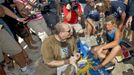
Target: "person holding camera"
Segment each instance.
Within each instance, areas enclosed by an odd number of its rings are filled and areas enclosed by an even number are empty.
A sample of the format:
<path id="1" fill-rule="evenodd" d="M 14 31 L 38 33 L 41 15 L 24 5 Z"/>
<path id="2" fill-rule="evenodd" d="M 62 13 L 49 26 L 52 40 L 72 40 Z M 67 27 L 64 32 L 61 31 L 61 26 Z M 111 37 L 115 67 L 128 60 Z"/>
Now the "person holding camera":
<path id="1" fill-rule="evenodd" d="M 28 45 L 29 49 L 37 49 L 37 46 L 32 45 L 36 43 L 33 39 L 30 33 L 29 29 L 26 24 L 27 23 L 21 22 L 20 22 L 17 20 L 9 16 L 6 15 L 3 17 L 2 18 L 5 22 L 9 28 L 10 31 L 11 29 L 11 33 L 15 40 L 19 43 L 19 41 L 18 36 L 22 38 L 27 45 Z M 4 7 L 10 10 L 15 14 L 16 14 L 16 15 L 21 17 L 19 13 L 18 12 L 18 11 L 15 7 L 14 3 L 11 1 L 12 2 L 7 1 L 1 5 L 5 6 Z M 25 18 L 24 19 L 25 21 Z"/>
<path id="2" fill-rule="evenodd" d="M 83 13 L 83 9 L 80 3 L 76 2 L 76 0 L 70 0 L 70 2 L 69 2 L 63 6 L 64 20 L 65 23 L 69 23 L 70 24 L 73 29 L 74 27 L 75 32 L 80 34 L 84 32 L 83 31 L 82 27 L 79 23 L 78 17 L 81 17 Z"/>
<path id="3" fill-rule="evenodd" d="M 35 0 L 32 0 L 30 3 L 29 0 L 13 0 L 14 4 L 15 4 L 17 9 L 18 9 L 20 15 L 25 18 L 28 18 L 28 23 L 27 24 L 29 28 L 33 29 L 38 36 L 41 40 L 42 43 L 46 37 L 47 38 L 50 34 L 51 36 L 51 31 L 48 27 L 45 21 L 45 20 L 42 15 L 40 11 L 41 10 L 36 10 L 36 7 L 33 5 L 36 3 Z"/>

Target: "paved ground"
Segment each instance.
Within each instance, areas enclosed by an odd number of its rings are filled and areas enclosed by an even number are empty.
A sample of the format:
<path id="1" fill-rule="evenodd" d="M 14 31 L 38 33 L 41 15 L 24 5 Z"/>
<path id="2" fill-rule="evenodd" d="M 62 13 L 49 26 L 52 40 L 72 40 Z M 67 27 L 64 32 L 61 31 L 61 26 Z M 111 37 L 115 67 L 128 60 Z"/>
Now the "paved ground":
<path id="1" fill-rule="evenodd" d="M 41 58 L 40 50 L 41 44 L 40 40 L 35 36 L 32 36 L 35 38 L 33 39 L 37 41 L 37 44 L 34 44 L 39 47 L 37 50 L 32 50 L 28 49 L 25 43 L 23 42 L 22 41 L 22 46 L 26 48 L 26 50 L 28 53 L 30 57 L 33 61 L 33 63 L 29 66 L 34 69 L 35 69 L 35 71 L 34 75 L 48 75 L 45 73 L 47 73 L 45 68 L 41 65 L 43 65 Z M 111 73 L 111 75 L 134 75 L 134 57 L 132 57 L 132 58 L 126 61 L 116 64 L 115 68 Z M 11 71 L 6 70 L 7 73 L 7 75 L 23 75 L 25 74 L 21 73 L 19 68 L 18 65 L 15 65 L 15 69 Z M 95 40 L 94 37 L 91 37 L 87 40 L 90 40 L 90 44 L 89 42 L 90 45 L 94 45 L 97 43 L 93 40 Z M 6 69 L 6 67 L 4 68 Z"/>

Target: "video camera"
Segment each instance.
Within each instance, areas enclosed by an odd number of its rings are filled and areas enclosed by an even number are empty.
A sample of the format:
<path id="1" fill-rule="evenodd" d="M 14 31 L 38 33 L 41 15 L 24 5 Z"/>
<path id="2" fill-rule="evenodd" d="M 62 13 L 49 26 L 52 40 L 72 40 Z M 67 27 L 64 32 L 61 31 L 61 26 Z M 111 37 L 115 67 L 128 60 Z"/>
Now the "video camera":
<path id="1" fill-rule="evenodd" d="M 26 20 L 34 19 L 37 18 L 35 11 L 33 14 L 32 12 Z"/>
<path id="2" fill-rule="evenodd" d="M 77 4 L 76 6 L 76 1 L 71 1 L 66 4 L 68 5 L 69 5 L 68 11 L 69 10 L 77 10 L 78 8 Z"/>
<path id="3" fill-rule="evenodd" d="M 39 1 L 31 2 L 29 0 L 29 4 L 33 7 L 33 10 L 39 10 L 43 12 L 49 12 L 50 8 L 50 3 L 49 3 L 46 5 L 45 5 Z"/>

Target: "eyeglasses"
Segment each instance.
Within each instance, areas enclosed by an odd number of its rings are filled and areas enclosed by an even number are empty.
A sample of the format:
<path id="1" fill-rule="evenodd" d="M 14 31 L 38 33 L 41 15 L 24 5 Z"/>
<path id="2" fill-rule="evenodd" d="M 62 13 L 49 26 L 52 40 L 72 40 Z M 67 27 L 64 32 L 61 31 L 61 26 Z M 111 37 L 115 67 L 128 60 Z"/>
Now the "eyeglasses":
<path id="1" fill-rule="evenodd" d="M 70 33 L 71 31 L 71 29 L 67 30 L 69 31 L 63 31 L 66 32 Z"/>

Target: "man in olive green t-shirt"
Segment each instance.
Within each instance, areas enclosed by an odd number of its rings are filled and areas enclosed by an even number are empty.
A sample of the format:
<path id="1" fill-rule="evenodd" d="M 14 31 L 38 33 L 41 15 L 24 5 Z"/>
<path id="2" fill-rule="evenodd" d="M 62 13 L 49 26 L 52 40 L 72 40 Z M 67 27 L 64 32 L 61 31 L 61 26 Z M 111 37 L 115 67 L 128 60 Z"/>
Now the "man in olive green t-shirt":
<path id="1" fill-rule="evenodd" d="M 56 34 L 55 34 L 51 36 L 50 36 L 45 40 L 44 41 L 42 45 L 41 51 L 43 58 L 45 64 L 49 66 L 48 67 L 52 68 L 56 68 L 57 70 L 57 75 L 62 75 L 58 72 L 60 71 L 61 71 L 61 70 L 65 72 L 65 75 L 68 75 L 66 74 L 70 75 L 69 74 L 69 72 L 66 72 L 69 67 L 67 66 L 70 66 L 74 64 L 75 64 L 76 61 L 80 58 L 80 54 L 75 51 L 77 50 L 75 41 L 74 37 L 72 37 L 71 27 L 66 23 L 59 23 L 55 26 L 56 32 Z M 71 70 L 70 68 L 69 70 Z"/>

